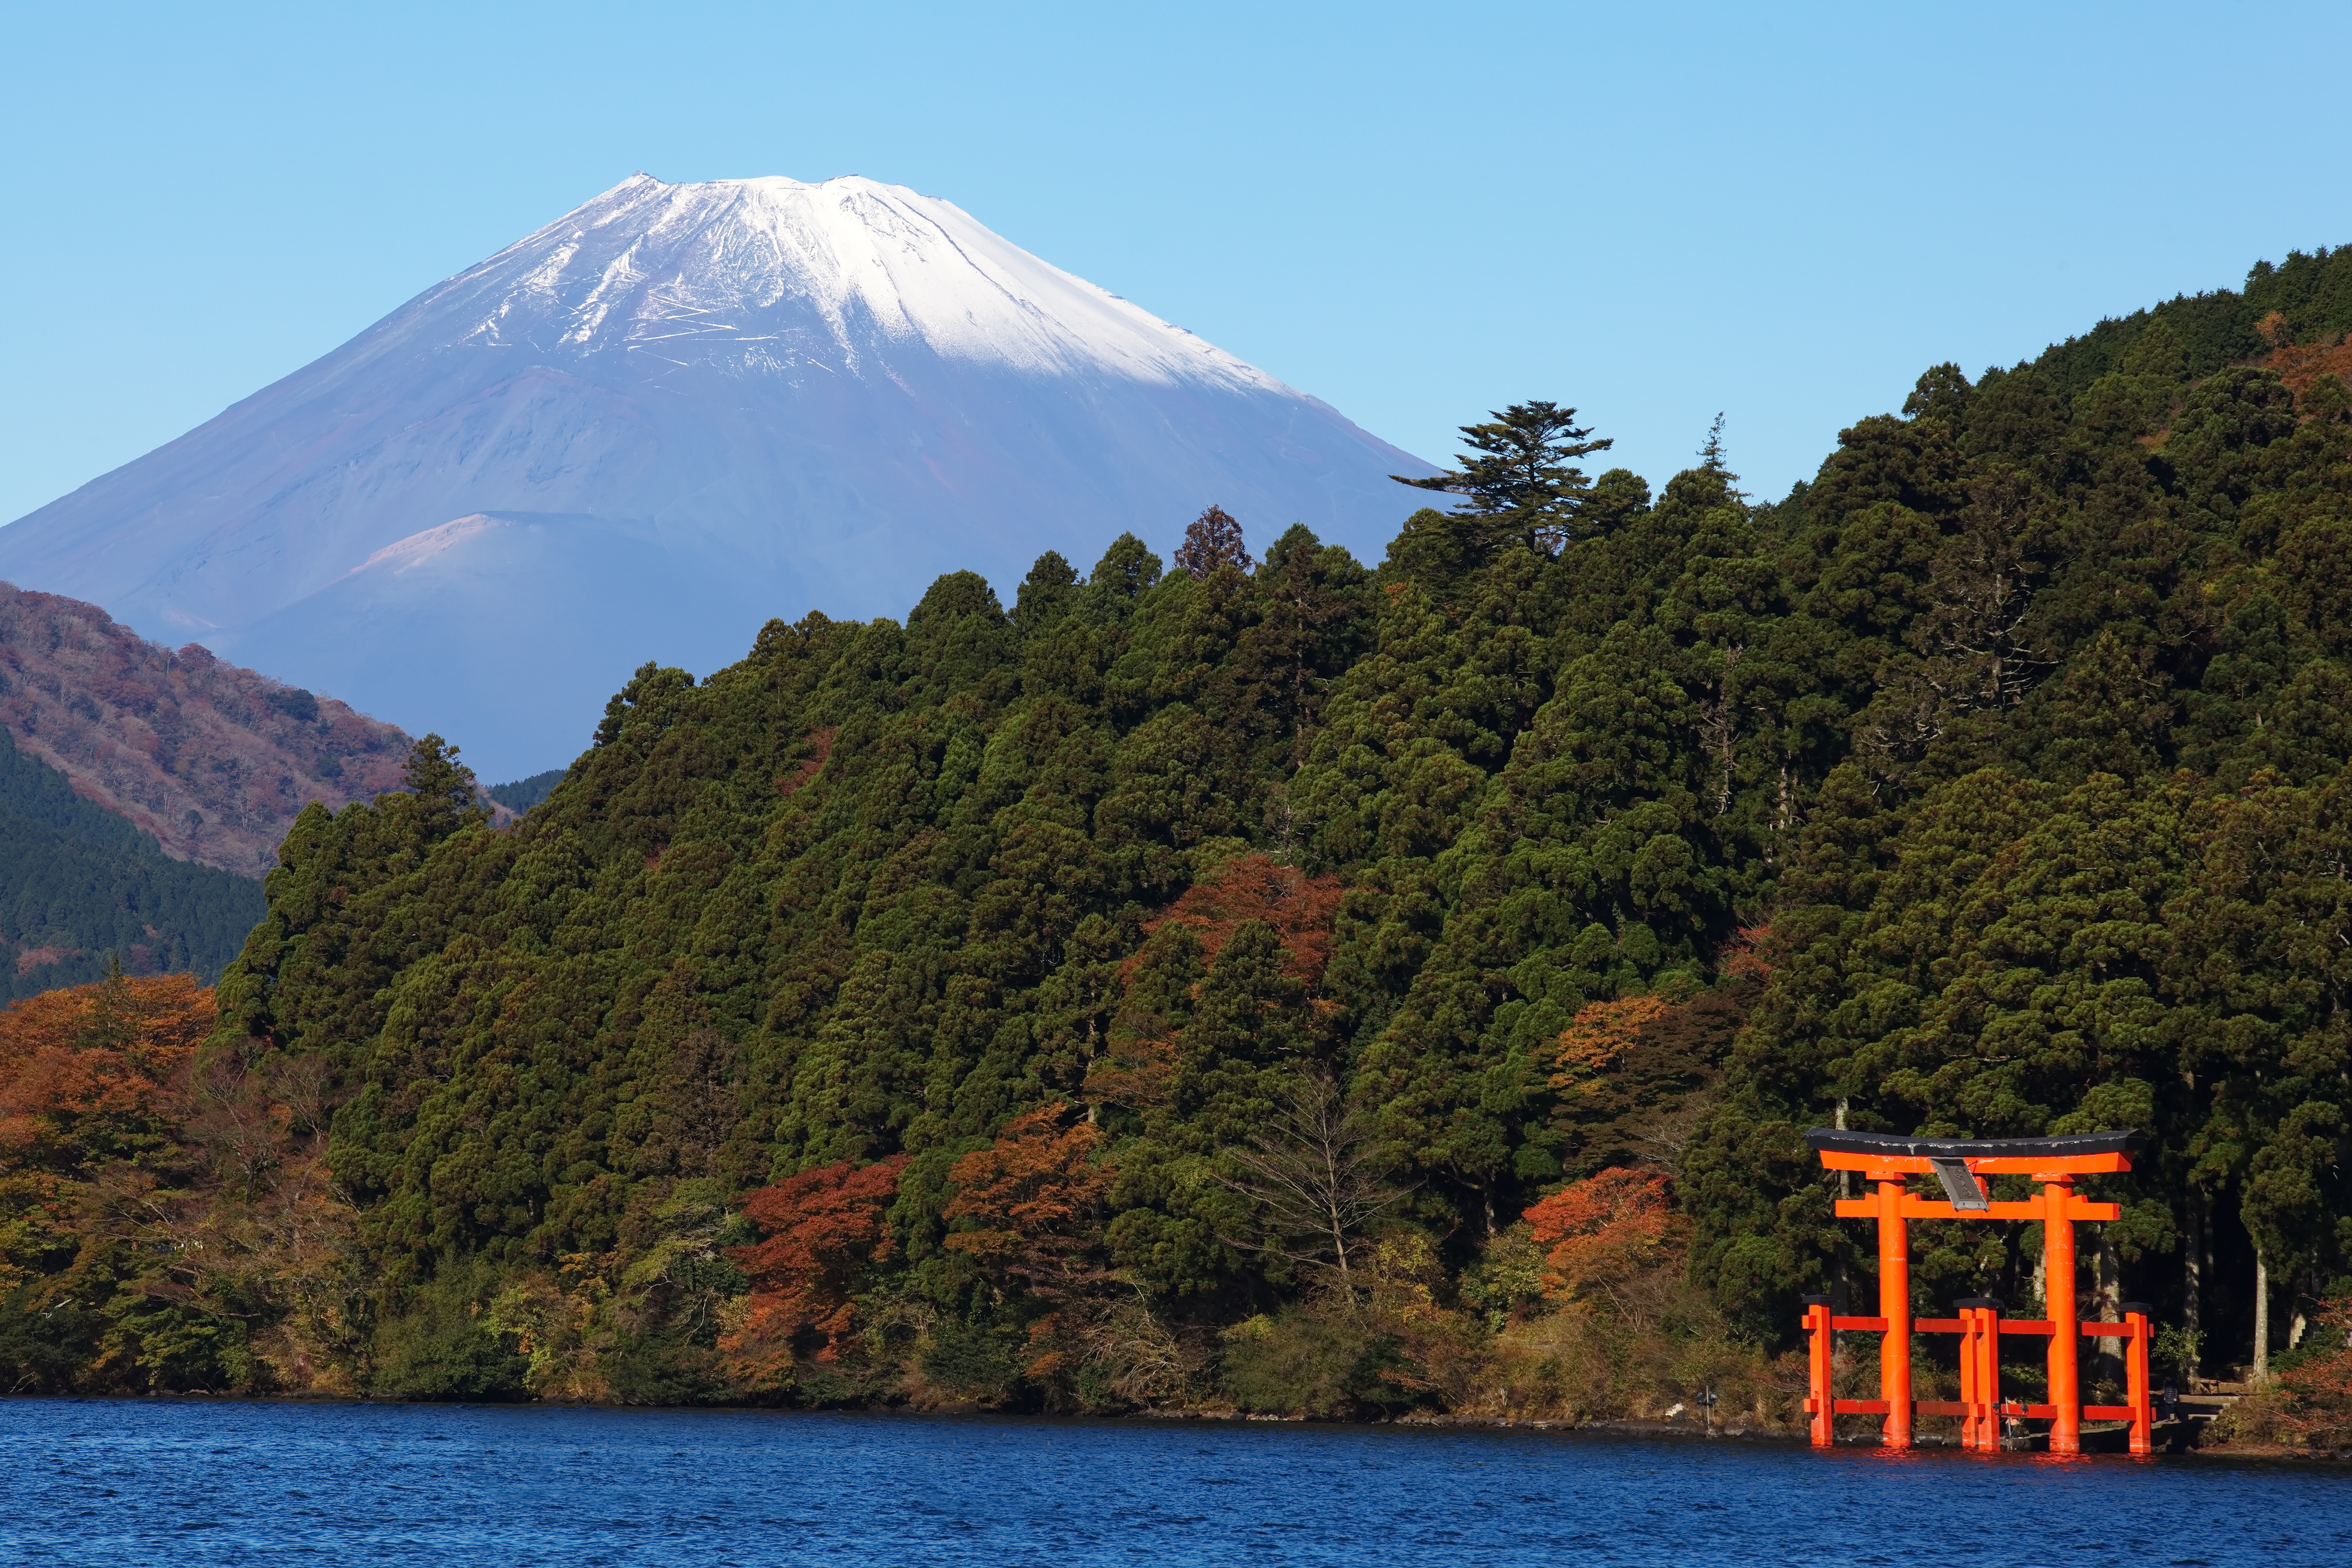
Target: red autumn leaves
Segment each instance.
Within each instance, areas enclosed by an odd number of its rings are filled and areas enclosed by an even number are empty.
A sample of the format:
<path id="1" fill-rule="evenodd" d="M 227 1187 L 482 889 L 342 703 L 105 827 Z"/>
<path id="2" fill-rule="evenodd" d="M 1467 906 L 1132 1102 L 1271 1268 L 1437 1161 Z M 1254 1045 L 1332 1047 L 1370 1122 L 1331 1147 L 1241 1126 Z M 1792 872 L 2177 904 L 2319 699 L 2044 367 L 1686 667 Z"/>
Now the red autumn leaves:
<path id="1" fill-rule="evenodd" d="M 1115 1173 L 1095 1159 L 1101 1140 L 1096 1126 L 1083 1122 L 1061 1130 L 1067 1107 L 1058 1103 L 1013 1119 L 991 1147 L 961 1157 L 950 1173 L 958 1194 L 943 1211 L 945 1219 L 970 1222 L 970 1227 L 950 1232 L 943 1245 L 973 1259 L 984 1268 L 1021 1281 L 1037 1294 L 1055 1298 L 1101 1275 L 1088 1259 L 1100 1237 L 1101 1209 Z"/>
<path id="2" fill-rule="evenodd" d="M 1565 1187 L 1525 1211 L 1538 1245 L 1546 1247 L 1547 1292 L 1570 1298 L 1611 1288 L 1666 1259 L 1675 1240 L 1675 1221 L 1666 1193 L 1665 1176 L 1613 1167 Z"/>
<path id="3" fill-rule="evenodd" d="M 127 1156 L 170 1137 L 183 1111 L 175 1083 L 214 1022 L 213 994 L 186 975 L 117 980 L 42 993 L 0 1011 L 0 1168 L 42 1167 L 66 1173 L 100 1160 Z"/>
<path id="4" fill-rule="evenodd" d="M 1546 1256 L 1546 1293 L 1570 1299 L 1609 1290 L 1668 1259 L 1680 1238 L 1664 1174 L 1613 1167 L 1570 1184 L 1526 1209 L 1524 1216 Z M 1550 1087 L 1564 1098 L 1592 1094 L 1619 1066 L 1643 1029 L 1666 1016 L 1670 1005 L 1658 997 L 1643 995 L 1591 1004 L 1580 1009 L 1559 1039 Z"/>
<path id="5" fill-rule="evenodd" d="M 909 1160 L 903 1154 L 863 1167 L 845 1162 L 804 1172 L 751 1194 L 744 1213 L 766 1233 L 763 1241 L 733 1251 L 752 1282 L 743 1318 L 719 1342 L 733 1368 L 755 1386 L 772 1386 L 788 1377 L 796 1352 L 809 1348 L 819 1363 L 839 1361 L 856 1327 L 856 1294 L 898 1251 L 887 1217 Z M 952 1227 L 943 1245 L 972 1260 L 983 1272 L 1050 1300 L 1102 1278 L 1093 1256 L 1099 1244 L 1102 1209 L 1114 1172 L 1097 1160 L 1100 1133 L 1088 1122 L 1064 1127 L 1069 1108 L 1060 1102 L 1013 1118 L 988 1147 L 961 1156 L 948 1173 L 954 1194 L 941 1214 Z"/>
<path id="6" fill-rule="evenodd" d="M 1147 935 L 1171 922 L 1190 928 L 1201 942 L 1202 967 L 1210 967 L 1237 928 L 1256 920 L 1272 925 L 1280 935 L 1290 975 L 1314 992 L 1331 952 L 1333 925 L 1345 889 L 1335 877 L 1313 877 L 1260 853 L 1249 853 L 1228 861 L 1203 875 L 1163 913 L 1144 926 Z"/>
<path id="7" fill-rule="evenodd" d="M 754 1193 L 746 1200 L 745 1214 L 767 1234 L 757 1245 L 736 1249 L 735 1257 L 753 1281 L 744 1321 L 722 1340 L 721 1347 L 753 1385 L 763 1385 L 790 1366 L 793 1342 L 807 1335 L 822 1336 L 819 1359 L 835 1360 L 854 1322 L 854 1293 L 869 1268 L 888 1259 L 895 1245 L 885 1219 L 908 1157 L 901 1155 L 860 1169 L 845 1163 L 809 1170 Z"/>
<path id="8" fill-rule="evenodd" d="M 887 1217 L 910 1160 L 904 1154 L 865 1166 L 845 1162 L 802 1173 L 751 1194 L 744 1207 L 765 1238 L 733 1253 L 752 1281 L 743 1317 L 720 1341 L 734 1369 L 755 1385 L 786 1380 L 798 1354 L 822 1363 L 840 1361 L 857 1328 L 857 1296 L 898 1253 Z M 943 1246 L 1002 1285 L 1057 1302 L 1105 1279 L 1100 1252 L 1105 1204 L 1116 1172 L 1102 1160 L 1102 1135 L 1091 1122 L 1069 1123 L 1069 1106 L 1059 1102 L 1012 1118 L 988 1147 L 962 1154 L 949 1170 Z M 1671 1259 L 1681 1239 L 1664 1174 L 1613 1167 L 1568 1185 L 1527 1209 L 1524 1216 L 1545 1258 L 1545 1293 L 1565 1300 L 1609 1291 Z M 1212 955 L 1244 920 L 1265 920 L 1281 929 L 1293 957 L 1312 976 L 1328 954 L 1329 924 L 1339 890 L 1260 856 L 1249 856 L 1192 889 L 1164 918 L 1192 926 Z M 1671 1009 L 1657 998 L 1635 997 L 1585 1006 L 1559 1040 L 1553 1089 L 1570 1094 L 1614 1070 L 1636 1036 Z"/>

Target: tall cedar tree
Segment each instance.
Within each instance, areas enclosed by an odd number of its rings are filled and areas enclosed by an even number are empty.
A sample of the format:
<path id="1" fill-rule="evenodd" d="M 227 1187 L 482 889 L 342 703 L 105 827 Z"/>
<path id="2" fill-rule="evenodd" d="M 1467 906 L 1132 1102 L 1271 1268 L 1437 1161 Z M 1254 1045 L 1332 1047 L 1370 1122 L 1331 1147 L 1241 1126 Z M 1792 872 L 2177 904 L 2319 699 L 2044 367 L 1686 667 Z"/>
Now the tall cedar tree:
<path id="1" fill-rule="evenodd" d="M 1613 438 L 1590 439 L 1591 430 L 1574 425 L 1576 411 L 1541 400 L 1510 405 L 1487 422 L 1459 428 L 1469 448 L 1456 471 L 1423 478 L 1391 477 L 1412 487 L 1463 496 L 1454 515 L 1474 521 L 1473 531 L 1488 551 L 1515 541 L 1535 553 L 1556 554 L 1579 531 L 1579 519 L 1593 482 L 1570 460 L 1612 447 Z"/>
<path id="2" fill-rule="evenodd" d="M 1195 578 L 1205 578 L 1226 565 L 1246 573 L 1253 564 L 1240 523 L 1218 505 L 1212 504 L 1187 526 L 1183 540 L 1172 555 L 1172 567 Z"/>

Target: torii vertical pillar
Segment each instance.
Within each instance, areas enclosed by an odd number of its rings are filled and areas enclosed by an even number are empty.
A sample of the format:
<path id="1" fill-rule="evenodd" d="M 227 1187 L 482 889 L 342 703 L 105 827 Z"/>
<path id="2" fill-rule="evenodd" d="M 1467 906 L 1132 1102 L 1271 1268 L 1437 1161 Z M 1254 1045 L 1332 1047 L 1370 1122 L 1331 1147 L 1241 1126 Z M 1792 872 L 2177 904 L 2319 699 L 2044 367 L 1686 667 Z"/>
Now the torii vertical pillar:
<path id="1" fill-rule="evenodd" d="M 2121 1302 L 2122 1316 L 2132 1335 L 2126 1348 L 2126 1401 L 2129 1411 L 2129 1451 L 2137 1457 L 2153 1453 L 2154 1415 L 2149 1371 L 2149 1353 L 2152 1332 L 2151 1308 L 2143 1302 Z"/>
<path id="2" fill-rule="evenodd" d="M 2050 1453 L 2080 1453 L 2081 1409 L 2079 1370 L 2080 1329 L 2076 1296 L 2076 1258 L 2072 1219 L 2073 1180 L 2068 1174 L 2044 1175 L 2040 1197 L 2043 1212 L 2045 1315 L 2051 1329 L 2047 1359 L 2048 1397 L 2053 1412 L 2047 1448 Z"/>
<path id="3" fill-rule="evenodd" d="M 1879 1181 L 1876 1185 L 1880 1304 L 1880 1315 L 1885 1321 L 1881 1348 L 1881 1389 L 1886 1407 L 1883 1428 L 1885 1447 L 1901 1449 L 1912 1446 L 1913 1426 L 1910 1289 L 1906 1221 L 1903 1209 L 1906 1184 L 1899 1179 Z"/>

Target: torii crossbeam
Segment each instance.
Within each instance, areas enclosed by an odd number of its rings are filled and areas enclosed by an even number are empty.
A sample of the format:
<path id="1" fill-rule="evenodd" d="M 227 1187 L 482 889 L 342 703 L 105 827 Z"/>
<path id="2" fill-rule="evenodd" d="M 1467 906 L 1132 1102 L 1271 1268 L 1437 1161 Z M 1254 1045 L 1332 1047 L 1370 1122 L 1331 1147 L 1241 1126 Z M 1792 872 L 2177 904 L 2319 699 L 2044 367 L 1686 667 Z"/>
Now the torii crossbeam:
<path id="1" fill-rule="evenodd" d="M 2148 1374 L 2149 1310 L 2141 1303 L 2124 1303 L 2122 1322 L 2080 1323 L 2076 1315 L 2074 1221 L 2120 1218 L 2120 1205 L 2081 1199 L 2072 1189 L 2078 1174 L 2127 1172 L 2143 1135 L 2127 1131 L 2012 1140 L 1931 1139 L 1818 1128 L 1806 1134 L 1827 1170 L 1857 1172 L 1876 1189 L 1869 1197 L 1838 1201 L 1837 1215 L 1877 1220 L 1881 1311 L 1877 1317 L 1833 1316 L 1827 1297 L 1806 1297 L 1804 1321 L 1810 1342 L 1809 1414 L 1813 1445 L 1831 1446 L 1836 1414 L 1882 1414 L 1885 1447 L 1908 1448 L 1917 1415 L 1959 1415 L 1964 1447 L 1998 1450 L 2004 1417 L 2047 1418 L 2051 1453 L 2078 1453 L 2084 1418 L 2127 1420 L 2131 1453 L 2151 1453 L 2153 1419 Z M 2043 1223 L 2047 1318 L 2042 1321 L 2003 1320 L 2000 1302 L 1977 1297 L 1957 1303 L 1957 1320 L 1912 1320 L 1907 1224 L 1911 1218 L 2014 1220 Z M 1916 1401 L 1912 1396 L 1911 1334 L 1916 1331 L 1961 1335 L 1961 1401 Z M 1834 1400 L 1831 1382 L 1832 1334 L 1842 1330 L 1881 1333 L 1879 1400 Z M 2000 1399 L 1999 1339 L 2001 1333 L 2047 1336 L 2048 1403 L 2027 1405 Z M 2077 1349 L 2083 1337 L 2126 1340 L 2126 1405 L 2082 1405 Z M 2024 1202 L 1995 1202 L 1984 1177 L 2022 1173 L 2042 1185 L 2039 1195 Z M 1935 1173 L 1947 1196 L 1939 1202 L 1907 1191 L 1910 1175 Z"/>

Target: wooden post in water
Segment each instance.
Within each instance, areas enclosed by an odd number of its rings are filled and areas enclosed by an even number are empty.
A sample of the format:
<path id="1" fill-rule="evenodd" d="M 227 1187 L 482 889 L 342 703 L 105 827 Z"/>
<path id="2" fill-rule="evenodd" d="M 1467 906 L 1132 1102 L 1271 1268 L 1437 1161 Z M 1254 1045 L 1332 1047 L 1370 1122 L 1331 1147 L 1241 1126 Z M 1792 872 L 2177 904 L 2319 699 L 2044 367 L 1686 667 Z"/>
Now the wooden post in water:
<path id="1" fill-rule="evenodd" d="M 1979 1366 L 1976 1342 L 1980 1331 L 1977 1319 L 1978 1302 L 1973 1299 L 1962 1299 L 1954 1304 L 1959 1326 L 1958 1358 L 1959 1381 L 1960 1439 L 1963 1449 L 1976 1449 L 1983 1404 L 1979 1384 Z"/>
<path id="2" fill-rule="evenodd" d="M 1970 1298 L 1956 1303 L 1961 1325 L 1959 1357 L 1963 1413 L 1961 1436 L 1963 1448 L 1997 1453 L 2000 1438 L 1999 1344 L 2000 1303 L 1993 1298 Z"/>
<path id="3" fill-rule="evenodd" d="M 1834 1446 L 1833 1337 L 1832 1324 L 1832 1300 L 1826 1296 L 1805 1296 L 1804 1327 L 1808 1337 L 1809 1373 L 1809 1426 L 1812 1447 L 1826 1447 Z"/>
<path id="4" fill-rule="evenodd" d="M 2144 1302 L 2123 1302 L 2120 1307 L 2122 1318 L 2132 1332 L 2126 1349 L 2126 1404 L 2130 1410 L 2129 1451 L 2135 1455 L 2147 1455 L 2153 1452 L 2153 1415 L 2149 1361 L 2151 1329 L 2151 1309 Z"/>
<path id="5" fill-rule="evenodd" d="M 2000 1337 L 2003 1303 L 1998 1299 L 1985 1298 L 1980 1310 L 1981 1332 L 1979 1385 L 1988 1406 L 1981 1447 L 1987 1452 L 2000 1452 L 2004 1424 L 2000 1366 Z"/>

